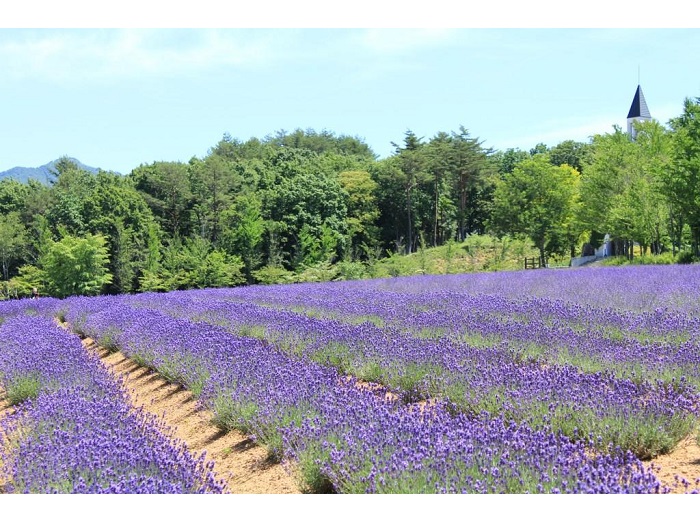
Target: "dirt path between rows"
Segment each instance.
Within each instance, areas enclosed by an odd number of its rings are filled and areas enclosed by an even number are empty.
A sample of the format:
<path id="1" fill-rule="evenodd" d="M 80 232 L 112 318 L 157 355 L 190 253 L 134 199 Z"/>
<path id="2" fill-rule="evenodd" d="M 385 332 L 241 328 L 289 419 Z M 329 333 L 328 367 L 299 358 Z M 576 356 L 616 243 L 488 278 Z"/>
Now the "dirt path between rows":
<path id="1" fill-rule="evenodd" d="M 197 407 L 196 402 L 191 393 L 180 386 L 169 383 L 158 374 L 136 364 L 120 352 L 111 352 L 97 345 L 92 339 L 86 338 L 82 343 L 88 351 L 97 355 L 113 374 L 122 380 L 134 406 L 141 407 L 160 418 L 174 431 L 174 437 L 185 442 L 192 453 L 198 455 L 206 451 L 206 458 L 214 463 L 214 470 L 216 477 L 226 483 L 226 492 L 234 494 L 300 494 L 292 474 L 280 464 L 269 461 L 265 450 L 237 431 L 223 432 L 211 423 L 212 413 Z"/>
<path id="2" fill-rule="evenodd" d="M 5 417 L 10 415 L 15 412 L 15 408 L 11 406 L 5 394 L 5 392 L 0 386 L 0 422 Z M 0 454 L 0 494 L 4 494 L 6 491 L 6 485 L 10 480 L 5 478 L 3 473 L 4 471 L 2 463 L 2 457 Z M 1 427 L 0 430 L 0 442 L 1 444 L 3 436 Z"/>
<path id="3" fill-rule="evenodd" d="M 653 460 L 644 462 L 646 466 L 653 465 L 661 469 L 655 472 L 656 477 L 665 485 L 669 487 L 673 493 L 685 493 L 695 489 L 700 491 L 700 447 L 697 442 L 694 434 L 687 437 L 677 445 L 671 453 L 658 457 Z M 681 478 L 686 482 L 682 483 Z"/>

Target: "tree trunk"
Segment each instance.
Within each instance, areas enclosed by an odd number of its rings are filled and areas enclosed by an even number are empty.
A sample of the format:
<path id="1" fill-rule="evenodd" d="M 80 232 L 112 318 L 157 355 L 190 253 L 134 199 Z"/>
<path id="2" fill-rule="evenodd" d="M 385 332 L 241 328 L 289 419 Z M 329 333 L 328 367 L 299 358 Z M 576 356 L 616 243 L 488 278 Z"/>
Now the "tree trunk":
<path id="1" fill-rule="evenodd" d="M 411 193 L 409 188 L 407 192 L 407 224 L 408 228 L 407 230 L 408 236 L 406 248 L 406 254 L 412 253 L 412 243 L 413 235 L 412 231 L 411 206 Z"/>
<path id="2" fill-rule="evenodd" d="M 435 212 L 434 223 L 433 242 L 433 246 L 438 246 L 438 219 L 439 213 L 438 215 L 439 201 L 439 184 L 438 177 L 436 174 L 435 183 Z"/>
<path id="3" fill-rule="evenodd" d="M 540 268 L 544 268 L 546 264 L 545 261 L 545 257 L 544 246 L 542 245 L 537 248 L 539 248 L 540 258 L 540 265 L 539 263 Z"/>

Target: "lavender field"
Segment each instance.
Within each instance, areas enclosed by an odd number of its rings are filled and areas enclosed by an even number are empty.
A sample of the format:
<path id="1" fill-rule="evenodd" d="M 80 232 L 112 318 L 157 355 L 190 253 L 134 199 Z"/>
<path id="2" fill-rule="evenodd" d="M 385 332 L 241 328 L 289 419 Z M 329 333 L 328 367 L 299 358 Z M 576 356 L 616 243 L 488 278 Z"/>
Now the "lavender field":
<path id="1" fill-rule="evenodd" d="M 209 492 L 220 490 L 202 462 L 190 457 L 160 431 L 162 450 L 173 450 L 177 466 L 148 470 L 163 479 L 128 486 L 124 473 L 115 481 L 88 484 L 99 477 L 83 464 L 76 473 L 63 471 L 49 488 L 31 484 L 33 465 L 50 460 L 51 432 L 43 432 L 41 403 L 93 389 L 95 372 L 80 366 L 100 367 L 81 351 L 78 337 L 62 331 L 52 318 L 65 320 L 76 334 L 89 337 L 192 391 L 222 430 L 239 429 L 267 449 L 270 459 L 297 465 L 299 487 L 306 492 L 371 493 L 662 493 L 668 491 L 645 461 L 667 454 L 684 438 L 698 435 L 700 400 L 700 269 L 696 266 L 642 266 L 435 276 L 203 290 L 121 296 L 0 302 L 0 385 L 22 414 L 2 421 L 3 463 L 13 491 L 147 490 Z M 92 442 L 92 424 L 74 420 L 67 411 L 52 409 L 79 442 Z M 91 452 L 93 469 L 120 472 L 122 458 L 103 460 L 111 451 Z M 24 445 L 19 428 L 31 428 L 32 446 Z M 118 392 L 101 387 L 99 397 L 120 398 Z M 30 354 L 29 346 L 43 349 L 41 357 Z M 187 482 L 166 478 L 172 471 Z M 689 492 L 695 487 L 695 479 L 686 481 Z M 92 390 L 81 398 L 97 399 Z M 171 466 L 169 458 L 153 462 Z"/>

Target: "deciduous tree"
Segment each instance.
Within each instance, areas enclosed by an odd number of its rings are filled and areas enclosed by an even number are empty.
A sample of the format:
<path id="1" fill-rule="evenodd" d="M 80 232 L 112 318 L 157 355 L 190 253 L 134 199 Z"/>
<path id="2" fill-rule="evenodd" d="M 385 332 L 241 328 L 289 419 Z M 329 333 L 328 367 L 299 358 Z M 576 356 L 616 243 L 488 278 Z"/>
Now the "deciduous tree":
<path id="1" fill-rule="evenodd" d="M 579 173 L 569 166 L 552 166 L 547 155 L 536 155 L 531 158 L 520 162 L 510 174 L 505 174 L 503 180 L 497 182 L 494 194 L 491 222 L 491 227 L 498 235 L 511 234 L 528 236 L 539 250 L 541 263 L 544 264 L 548 255 L 564 252 L 569 246 L 561 240 L 568 238 L 568 231 L 576 213 L 579 196 Z"/>

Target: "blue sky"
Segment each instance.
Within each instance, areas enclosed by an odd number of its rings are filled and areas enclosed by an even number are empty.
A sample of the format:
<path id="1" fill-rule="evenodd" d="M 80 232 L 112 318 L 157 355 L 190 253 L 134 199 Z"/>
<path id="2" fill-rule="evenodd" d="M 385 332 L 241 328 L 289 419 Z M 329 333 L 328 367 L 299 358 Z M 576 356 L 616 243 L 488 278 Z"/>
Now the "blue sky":
<path id="1" fill-rule="evenodd" d="M 663 123 L 680 114 L 685 97 L 700 97 L 700 71 L 697 67 L 700 30 L 684 26 L 682 11 L 676 11 L 676 20 L 648 12 L 643 18 L 630 17 L 622 7 L 607 18 L 589 16 L 604 2 L 587 4 L 588 14 L 557 13 L 541 22 L 535 4 L 488 3 L 493 8 L 474 17 L 444 15 L 451 3 L 431 2 L 433 16 L 426 12 L 427 3 L 401 3 L 411 16 L 395 18 L 395 5 L 357 1 L 355 16 L 326 15 L 318 2 L 316 18 L 293 13 L 289 4 L 265 4 L 276 15 L 267 17 L 263 10 L 234 14 L 207 0 L 196 3 L 207 16 L 173 15 L 163 20 L 156 8 L 141 10 L 141 18 L 128 18 L 129 10 L 74 18 L 48 3 L 39 17 L 28 8 L 2 20 L 0 30 L 0 172 L 15 166 L 35 167 L 67 154 L 89 165 L 126 173 L 141 164 L 203 157 L 227 132 L 236 139 L 262 138 L 279 130 L 311 129 L 361 137 L 380 157 L 388 156 L 409 129 L 427 140 L 440 131 L 457 131 L 462 124 L 487 147 L 529 149 L 539 142 L 553 146 L 566 139 L 585 141 L 593 134 L 610 132 L 616 124 L 623 127 L 639 79 L 652 116 Z M 596 28 L 577 28 L 572 18 Z M 219 25 L 229 29 L 207 29 Z"/>

